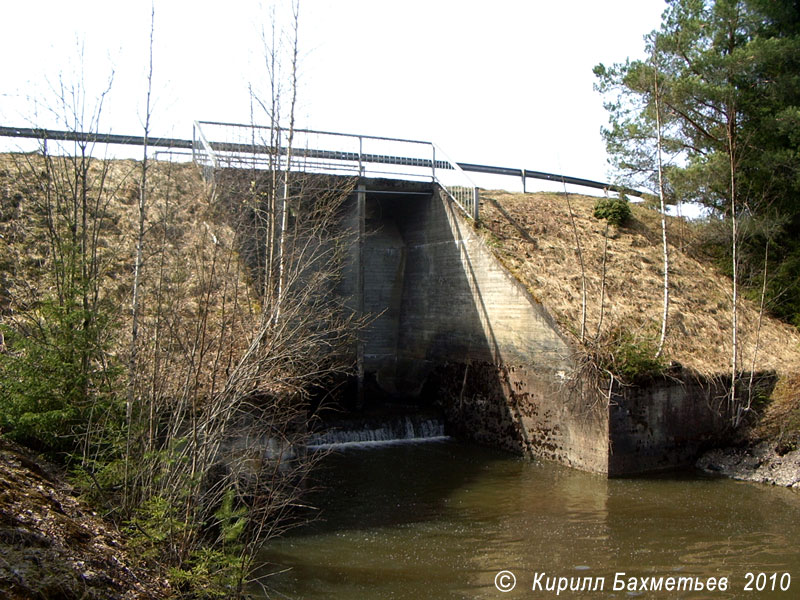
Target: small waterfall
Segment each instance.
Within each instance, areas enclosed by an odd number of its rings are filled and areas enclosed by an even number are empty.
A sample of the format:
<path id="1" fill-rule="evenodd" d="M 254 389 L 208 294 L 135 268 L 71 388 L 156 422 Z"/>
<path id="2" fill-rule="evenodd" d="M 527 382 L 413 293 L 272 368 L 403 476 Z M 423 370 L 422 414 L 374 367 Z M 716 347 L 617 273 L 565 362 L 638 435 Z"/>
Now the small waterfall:
<path id="1" fill-rule="evenodd" d="M 444 425 L 439 419 L 426 417 L 415 417 L 407 415 L 378 423 L 369 423 L 341 425 L 312 435 L 309 440 L 307 445 L 309 449 L 323 449 L 357 447 L 365 448 L 383 445 L 405 443 L 419 443 L 446 440 Z"/>

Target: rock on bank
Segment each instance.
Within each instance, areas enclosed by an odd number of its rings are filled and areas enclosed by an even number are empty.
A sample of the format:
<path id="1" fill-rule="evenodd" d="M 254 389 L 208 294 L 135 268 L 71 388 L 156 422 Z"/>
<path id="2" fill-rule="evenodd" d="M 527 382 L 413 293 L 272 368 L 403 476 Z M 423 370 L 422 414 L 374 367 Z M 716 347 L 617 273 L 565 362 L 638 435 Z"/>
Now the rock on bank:
<path id="1" fill-rule="evenodd" d="M 119 533 L 79 501 L 56 471 L 35 458 L 23 448 L 0 438 L 0 597 L 10 600 L 57 598 L 67 600 L 110 600 L 157 599 L 166 597 L 167 584 L 137 569 L 129 556 Z"/>
<path id="2" fill-rule="evenodd" d="M 773 443 L 764 441 L 754 446 L 743 448 L 737 448 L 715 449 L 703 455 L 698 461 L 697 466 L 704 471 L 712 473 L 718 473 L 735 479 L 795 488 L 800 489 L 800 449 L 780 454 Z"/>

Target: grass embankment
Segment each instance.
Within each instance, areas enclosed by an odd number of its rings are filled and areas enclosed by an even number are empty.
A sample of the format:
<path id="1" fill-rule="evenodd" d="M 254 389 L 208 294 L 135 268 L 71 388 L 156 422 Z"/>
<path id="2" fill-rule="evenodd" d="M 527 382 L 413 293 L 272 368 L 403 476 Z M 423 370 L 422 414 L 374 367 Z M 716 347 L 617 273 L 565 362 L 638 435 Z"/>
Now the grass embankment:
<path id="1" fill-rule="evenodd" d="M 291 177 L 292 196 L 286 199 L 292 227 L 279 226 L 277 188 L 270 178 L 241 172 L 209 189 L 195 165 L 150 161 L 143 195 L 143 164 L 130 160 L 108 161 L 58 155 L 0 154 L 0 329 L 6 336 L 0 351 L 0 434 L 57 460 L 84 501 L 108 514 L 125 536 L 139 565 L 170 581 L 183 597 L 243 597 L 259 550 L 267 540 L 299 522 L 296 512 L 305 476 L 317 458 L 314 454 L 290 455 L 305 439 L 313 391 L 349 371 L 355 319 L 330 293 L 349 243 L 337 221 L 350 188 L 331 186 L 310 193 L 303 178 Z M 68 572 L 74 559 L 71 545 L 55 545 L 47 556 L 51 572 Z M 0 512 L 16 515 L 15 494 L 0 495 Z M 35 573 L 33 567 L 11 564 L 10 578 L 0 579 L 0 595 L 14 583 L 13 568 Z M 136 328 L 132 308 L 135 288 L 138 292 Z M 16 552 L 15 562 L 29 555 Z"/>
<path id="2" fill-rule="evenodd" d="M 644 206 L 631 205 L 632 217 L 624 227 L 606 226 L 606 222 L 592 216 L 597 198 L 570 194 L 569 198 L 583 255 L 586 283 L 586 346 L 607 348 L 612 353 L 621 345 L 637 347 L 644 352 L 655 352 L 660 331 L 663 305 L 663 263 L 660 213 Z M 492 251 L 574 339 L 579 337 L 582 309 L 582 277 L 566 195 L 554 193 L 515 194 L 498 191 L 483 191 L 481 234 Z M 687 222 L 678 218 L 668 218 L 668 234 L 670 253 L 670 296 L 668 330 L 664 351 L 664 365 L 673 361 L 694 372 L 711 377 L 730 373 L 732 350 L 732 287 L 730 278 L 721 273 L 702 249 L 715 224 Z M 741 371 L 774 371 L 782 377 L 773 401 L 765 410 L 762 424 L 752 435 L 776 435 L 780 429 L 787 433 L 787 422 L 796 432 L 800 427 L 800 331 L 765 314 L 761 319 L 758 302 L 742 298 L 739 305 L 738 362 Z"/>
<path id="3" fill-rule="evenodd" d="M 0 154 L 0 322 L 6 334 L 2 358 L 0 434 L 12 436 L 55 459 L 51 467 L 29 450 L 0 438 L 0 596 L 12 598 L 158 598 L 168 589 L 162 576 L 166 570 L 144 562 L 138 553 L 126 550 L 125 536 L 120 532 L 133 514 L 115 503 L 122 484 L 113 458 L 104 466 L 97 456 L 123 444 L 112 430 L 94 447 L 89 436 L 116 421 L 124 410 L 125 380 L 119 375 L 129 359 L 132 278 L 136 239 L 141 164 L 133 160 L 89 161 L 84 204 L 79 169 L 70 169 L 70 159 L 55 159 L 49 167 L 39 154 Z M 140 350 L 137 398 L 149 387 L 164 397 L 174 395 L 183 357 L 178 344 L 191 342 L 192 326 L 202 310 L 209 314 L 213 331 L 216 296 L 203 303 L 204 276 L 215 252 L 212 234 L 221 243 L 230 243 L 231 234 L 215 216 L 201 177 L 192 164 L 155 163 L 151 167 L 143 267 L 141 275 Z M 103 315 L 90 343 L 87 405 L 74 406 L 66 398 L 80 380 L 71 369 L 68 339 L 86 322 L 65 318 L 70 306 L 77 313 L 81 310 L 80 295 L 88 289 L 92 317 Z M 16 368 L 27 352 L 17 342 L 20 335 L 37 340 L 42 360 L 28 375 Z M 92 450 L 91 459 L 79 450 L 83 439 Z M 91 428 L 83 422 L 87 414 L 95 417 Z M 100 518 L 93 510 L 114 516 L 110 519 Z M 87 238 L 79 234 L 85 221 Z M 71 283 L 82 277 L 86 284 Z"/>
<path id="4" fill-rule="evenodd" d="M 214 501 L 199 483 L 207 483 L 222 436 L 212 440 L 209 433 L 217 424 L 208 401 L 233 388 L 228 373 L 248 348 L 249 336 L 260 321 L 259 303 L 245 266 L 239 261 L 235 227 L 208 190 L 195 165 L 150 162 L 139 286 L 137 354 L 131 357 L 132 299 L 141 183 L 141 163 L 129 160 L 86 160 L 57 156 L 48 161 L 38 154 L 4 154 L 0 156 L 0 325 L 6 336 L 0 359 L 0 433 L 51 457 L 70 476 L 38 477 L 34 462 L 24 463 L 5 451 L 0 466 L 0 559 L 0 596 L 39 597 L 89 598 L 148 597 L 130 583 L 136 577 L 126 569 L 147 568 L 145 581 L 183 574 L 184 589 L 202 589 L 217 573 L 226 578 L 226 555 L 210 565 L 207 578 L 192 571 L 195 557 L 215 541 L 201 526 Z M 105 523 L 91 514 L 90 506 L 112 517 Z M 127 554 L 122 542 L 125 537 L 138 550 Z M 186 431 L 196 434 L 187 443 Z"/>

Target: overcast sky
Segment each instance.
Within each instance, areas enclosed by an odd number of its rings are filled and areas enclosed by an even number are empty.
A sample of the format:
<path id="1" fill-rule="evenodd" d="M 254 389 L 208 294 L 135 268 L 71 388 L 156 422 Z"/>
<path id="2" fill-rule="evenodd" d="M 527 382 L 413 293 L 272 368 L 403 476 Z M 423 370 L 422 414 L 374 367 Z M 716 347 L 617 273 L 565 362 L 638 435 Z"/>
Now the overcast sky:
<path id="1" fill-rule="evenodd" d="M 606 181 L 610 175 L 600 129 L 607 121 L 601 98 L 593 89 L 592 66 L 643 56 L 643 35 L 658 27 L 665 0 L 397 0 L 301 0 L 299 32 L 300 53 L 298 127 L 436 141 L 454 160 L 561 173 Z M 59 127 L 49 111 L 55 104 L 59 76 L 70 85 L 82 76 L 92 105 L 113 71 L 113 83 L 105 102 L 99 130 L 115 133 L 141 135 L 151 1 L 30 0 L 3 4 L 4 31 L 0 41 L 0 125 Z M 256 1 L 155 0 L 155 19 L 153 135 L 190 138 L 193 119 L 250 122 L 249 84 L 262 89 L 265 77 L 261 27 L 270 27 L 270 4 Z M 290 25 L 280 5 L 276 11 L 279 28 Z M 4 150 L 19 145 L 19 140 L 0 140 Z"/>

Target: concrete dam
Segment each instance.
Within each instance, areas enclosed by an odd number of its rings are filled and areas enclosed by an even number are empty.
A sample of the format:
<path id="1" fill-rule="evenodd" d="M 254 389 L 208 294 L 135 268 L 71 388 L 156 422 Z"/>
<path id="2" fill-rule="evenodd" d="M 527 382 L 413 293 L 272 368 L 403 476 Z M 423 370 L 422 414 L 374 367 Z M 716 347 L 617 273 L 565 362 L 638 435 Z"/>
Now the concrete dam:
<path id="1" fill-rule="evenodd" d="M 512 452 L 554 460 L 581 469 L 614 476 L 671 468 L 691 463 L 702 446 L 716 439 L 727 423 L 715 399 L 724 394 L 724 384 L 676 378 L 654 380 L 644 387 L 615 386 L 588 376 L 581 365 L 579 348 L 560 328 L 548 312 L 495 257 L 475 229 L 474 222 L 434 183 L 364 178 L 346 203 L 345 226 L 359 232 L 341 283 L 341 293 L 374 319 L 361 334 L 357 352 L 363 394 L 435 405 L 443 412 L 449 431 L 458 436 Z"/>
<path id="2" fill-rule="evenodd" d="M 194 157 L 208 175 L 223 171 L 242 174 L 240 182 L 252 188 L 251 169 L 277 168 L 305 173 L 304 177 L 343 178 L 358 182 L 344 202 L 339 227 L 351 234 L 345 262 L 335 292 L 355 314 L 369 317 L 369 324 L 360 332 L 353 352 L 358 374 L 358 388 L 346 418 L 359 418 L 378 397 L 386 404 L 411 405 L 423 412 L 434 408 L 443 415 L 448 433 L 482 444 L 521 454 L 549 459 L 584 470 L 615 476 L 674 468 L 691 464 L 701 449 L 718 442 L 730 427 L 724 400 L 730 381 L 703 379 L 687 373 L 670 373 L 637 386 L 623 385 L 592 365 L 584 348 L 558 325 L 548 311 L 498 260 L 476 228 L 479 221 L 479 192 L 455 162 L 447 160 L 436 146 L 427 142 L 310 132 L 294 151 L 238 141 L 229 131 L 253 132 L 246 126 L 216 124 L 231 142 L 210 142 L 196 122 Z M 401 144 L 404 156 L 370 152 L 370 144 Z"/>

